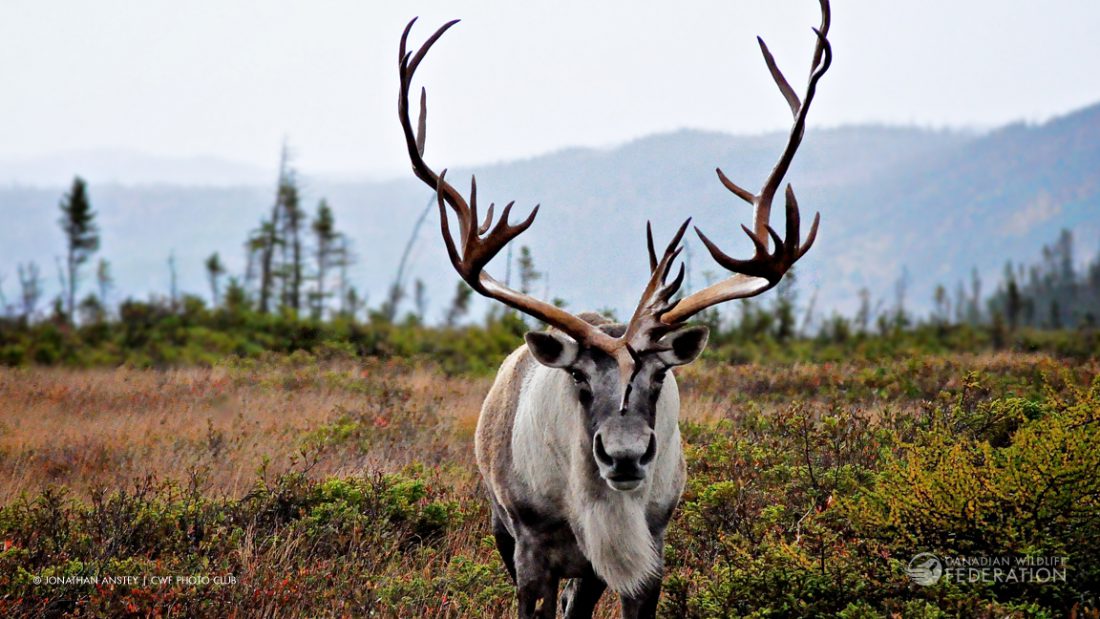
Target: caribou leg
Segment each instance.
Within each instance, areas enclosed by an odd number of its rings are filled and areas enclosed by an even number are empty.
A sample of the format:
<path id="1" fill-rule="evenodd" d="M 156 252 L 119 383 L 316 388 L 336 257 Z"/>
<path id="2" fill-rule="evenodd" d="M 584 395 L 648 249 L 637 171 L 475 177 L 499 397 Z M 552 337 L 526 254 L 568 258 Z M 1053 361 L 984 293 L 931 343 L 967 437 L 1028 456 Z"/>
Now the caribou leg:
<path id="1" fill-rule="evenodd" d="M 510 533 L 504 523 L 498 515 L 498 509 L 500 509 L 493 500 L 494 505 L 491 510 L 492 515 L 491 517 L 492 527 L 498 551 L 513 582 L 517 583 L 515 560 L 515 540 Z"/>
<path id="2" fill-rule="evenodd" d="M 640 593 L 634 596 L 622 596 L 622 619 L 650 619 L 655 618 L 661 589 L 661 577 L 654 577 Z"/>
<path id="3" fill-rule="evenodd" d="M 662 579 L 664 571 L 663 556 L 661 556 L 656 575 L 650 580 L 640 592 L 633 596 L 621 595 L 621 601 L 622 615 L 623 619 L 651 619 L 655 618 L 662 585 Z M 650 530 L 654 536 L 656 547 L 660 549 L 664 548 L 664 526 L 662 525 Z"/>
<path id="4" fill-rule="evenodd" d="M 531 539 L 525 539 L 522 530 L 517 532 L 516 547 L 514 556 L 515 560 L 517 593 L 520 619 L 555 619 L 557 610 L 557 598 L 559 579 L 550 568 L 545 547 Z"/>
<path id="5" fill-rule="evenodd" d="M 590 571 L 582 577 L 571 579 L 565 587 L 561 597 L 561 604 L 563 615 L 566 619 L 586 619 L 591 618 L 600 598 L 606 589 L 606 585 L 594 572 Z"/>

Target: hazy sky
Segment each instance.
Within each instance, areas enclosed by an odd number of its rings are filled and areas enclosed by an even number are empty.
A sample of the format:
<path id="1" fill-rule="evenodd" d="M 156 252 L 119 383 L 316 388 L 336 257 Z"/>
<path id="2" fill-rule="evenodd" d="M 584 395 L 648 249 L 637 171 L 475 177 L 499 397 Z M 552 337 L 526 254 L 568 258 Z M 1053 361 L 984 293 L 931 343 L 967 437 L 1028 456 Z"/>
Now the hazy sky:
<path id="1" fill-rule="evenodd" d="M 165 155 L 210 155 L 273 168 L 284 134 L 295 149 L 299 166 L 307 173 L 392 174 L 406 169 L 395 112 L 397 40 L 408 18 L 421 15 L 412 38 L 418 42 L 448 18 L 464 19 L 433 50 L 418 76 L 429 93 L 429 161 L 440 167 L 515 158 L 573 145 L 605 146 L 653 132 L 685 127 L 752 133 L 788 127 L 789 115 L 762 62 L 753 35 L 763 34 L 792 83 L 803 84 L 818 16 L 813 0 L 735 0 L 678 3 L 626 1 L 490 2 L 421 2 L 315 1 L 3 0 L 0 4 L 0 160 L 95 148 L 121 148 Z M 1093 0 L 922 1 L 834 0 L 834 68 L 823 82 L 810 123 L 816 127 L 869 122 L 986 128 L 1014 120 L 1042 120 L 1100 100 L 1100 2 Z"/>

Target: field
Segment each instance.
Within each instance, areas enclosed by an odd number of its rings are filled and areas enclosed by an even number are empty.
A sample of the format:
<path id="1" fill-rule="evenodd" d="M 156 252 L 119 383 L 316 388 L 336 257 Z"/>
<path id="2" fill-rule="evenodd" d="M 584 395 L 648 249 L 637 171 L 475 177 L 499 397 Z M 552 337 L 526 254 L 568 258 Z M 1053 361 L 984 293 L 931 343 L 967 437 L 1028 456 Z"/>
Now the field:
<path id="1" fill-rule="evenodd" d="M 471 444 L 478 411 L 491 379 L 447 375 L 428 365 L 296 354 L 177 369 L 0 368 L 0 616 L 264 616 L 493 617 L 514 615 L 513 589 L 493 546 Z M 718 365 L 704 362 L 679 372 L 689 484 L 668 536 L 662 616 L 1027 617 L 1096 617 L 1100 575 L 1100 362 L 1008 352 L 934 355 L 883 362 Z M 911 558 L 924 550 L 943 556 L 1063 557 L 1065 581 L 916 585 L 905 572 Z M 613 596 L 607 595 L 599 616 L 617 616 Z"/>

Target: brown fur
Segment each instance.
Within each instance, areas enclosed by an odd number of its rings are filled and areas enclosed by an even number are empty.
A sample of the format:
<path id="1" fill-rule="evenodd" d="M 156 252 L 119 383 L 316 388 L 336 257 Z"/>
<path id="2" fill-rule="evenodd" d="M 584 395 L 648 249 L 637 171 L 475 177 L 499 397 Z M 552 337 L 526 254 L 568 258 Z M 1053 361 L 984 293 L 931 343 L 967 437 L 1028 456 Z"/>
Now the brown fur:
<path id="1" fill-rule="evenodd" d="M 484 479 L 496 495 L 503 498 L 509 496 L 507 480 L 512 476 L 512 454 L 511 445 L 516 405 L 525 379 L 531 366 L 536 363 L 525 344 L 513 352 L 502 364 L 497 378 L 485 399 L 478 422 L 475 437 L 475 454 L 477 463 Z"/>

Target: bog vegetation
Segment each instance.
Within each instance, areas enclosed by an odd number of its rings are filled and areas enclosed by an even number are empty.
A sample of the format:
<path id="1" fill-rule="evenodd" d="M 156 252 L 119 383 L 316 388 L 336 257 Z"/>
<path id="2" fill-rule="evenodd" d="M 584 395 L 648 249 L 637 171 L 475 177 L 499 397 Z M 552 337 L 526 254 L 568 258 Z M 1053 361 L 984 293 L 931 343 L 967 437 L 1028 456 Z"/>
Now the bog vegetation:
<path id="1" fill-rule="evenodd" d="M 0 540 L 0 614 L 7 616 L 232 616 L 244 609 L 262 616 L 510 616 L 515 595 L 489 535 L 487 508 L 472 459 L 472 432 L 488 378 L 447 376 L 429 365 L 300 353 L 221 362 L 209 368 L 80 370 L 37 368 L 0 371 Z M 1100 584 L 1100 415 L 1100 364 L 1039 353 L 938 354 L 883 362 L 705 363 L 683 370 L 684 436 L 690 481 L 663 548 L 668 566 L 661 611 L 667 617 L 1037 617 L 1094 616 Z M 945 556 L 1065 557 L 1066 582 L 973 584 L 942 580 L 931 586 L 916 585 L 904 572 L 912 556 L 925 551 Z M 613 617 L 612 600 L 605 600 L 600 616 Z"/>

